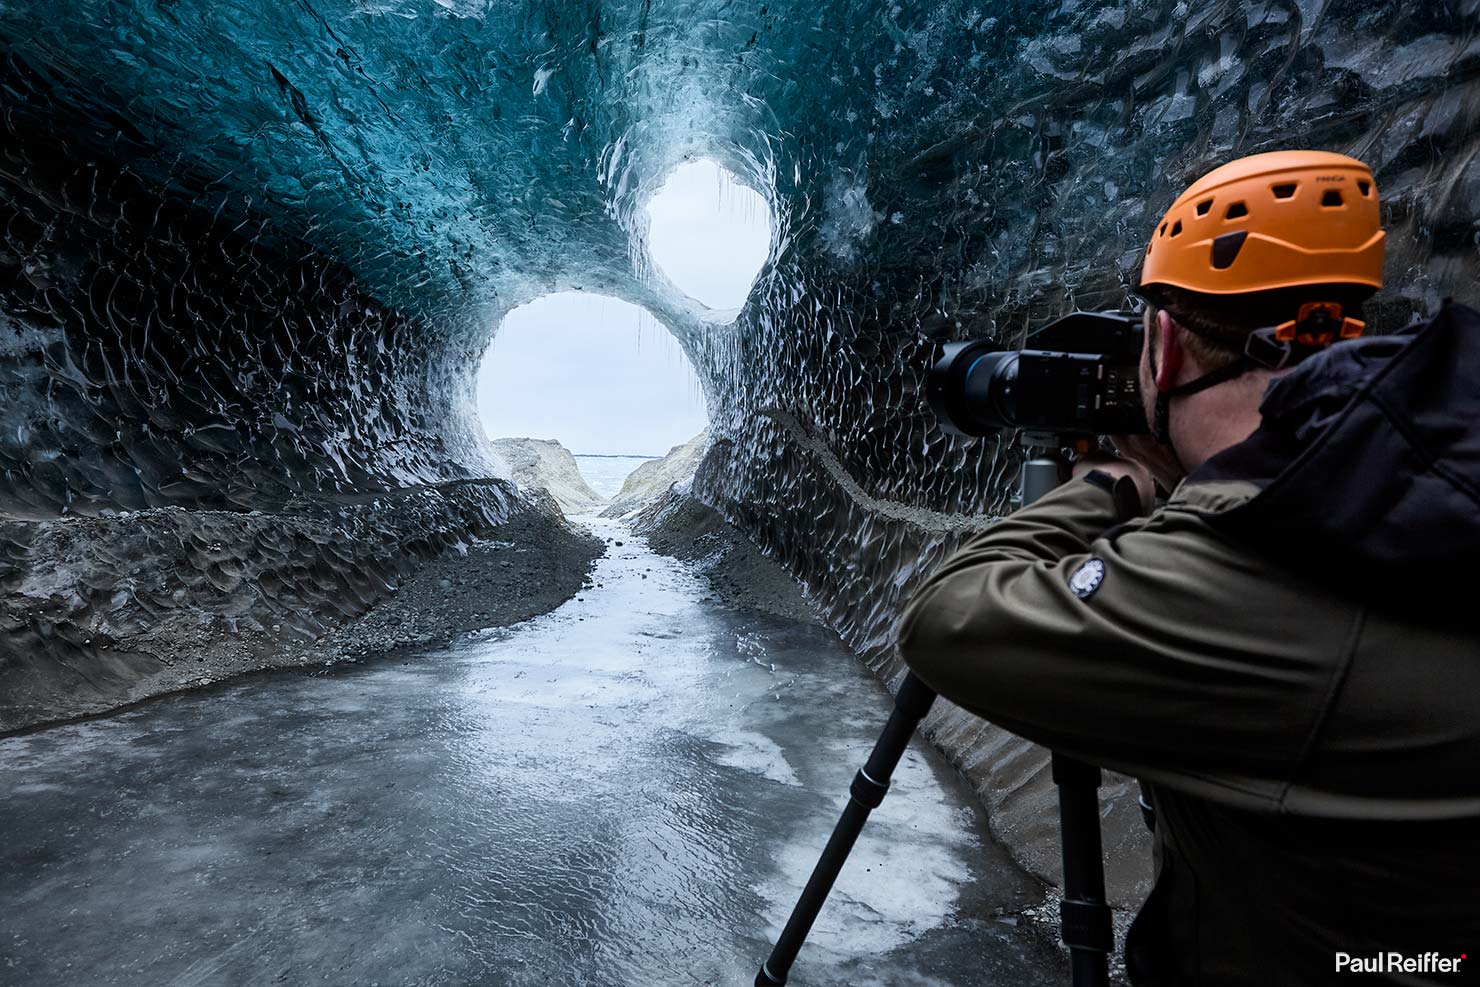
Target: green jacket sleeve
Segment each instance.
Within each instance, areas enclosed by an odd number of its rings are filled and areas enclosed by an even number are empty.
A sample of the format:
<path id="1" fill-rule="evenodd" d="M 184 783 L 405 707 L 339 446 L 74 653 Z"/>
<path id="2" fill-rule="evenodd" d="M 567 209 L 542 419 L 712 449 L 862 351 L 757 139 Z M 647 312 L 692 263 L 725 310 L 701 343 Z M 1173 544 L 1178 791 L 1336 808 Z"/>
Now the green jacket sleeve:
<path id="1" fill-rule="evenodd" d="M 1030 740 L 1122 772 L 1194 791 L 1234 793 L 1236 800 L 1264 807 L 1279 801 L 1323 715 L 1361 614 L 1223 541 L 1198 512 L 1172 504 L 1103 536 L 1116 519 L 1111 493 L 1091 483 L 1074 480 L 976 536 L 945 562 L 916 592 L 900 622 L 900 650 L 912 669 L 944 697 Z"/>

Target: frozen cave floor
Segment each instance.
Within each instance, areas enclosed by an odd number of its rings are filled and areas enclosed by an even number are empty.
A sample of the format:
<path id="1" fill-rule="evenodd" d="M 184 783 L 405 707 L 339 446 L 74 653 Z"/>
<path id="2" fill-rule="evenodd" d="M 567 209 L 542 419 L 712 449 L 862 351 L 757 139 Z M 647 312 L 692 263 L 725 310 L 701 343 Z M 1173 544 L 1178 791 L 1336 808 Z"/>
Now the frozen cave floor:
<path id="1" fill-rule="evenodd" d="M 658 553 L 622 522 L 582 517 L 588 535 L 518 553 L 497 542 L 430 561 L 388 602 L 326 636 L 322 646 L 343 668 L 286 669 L 158 698 L 105 716 L 0 738 L 0 793 L 11 833 L 0 853 L 0 895 L 14 904 L 0 921 L 0 983 L 322 982 L 368 984 L 748 984 L 798 893 L 890 704 L 886 689 L 807 608 L 792 580 L 697 503 L 668 513 L 652 537 L 680 559 Z M 1035 918 L 1048 892 L 995 842 L 972 789 L 935 749 L 917 741 L 901 764 L 893 794 L 875 814 L 793 974 L 793 984 L 946 986 L 1061 983 L 1067 976 L 1062 956 Z M 447 645 L 417 643 L 450 632 Z"/>

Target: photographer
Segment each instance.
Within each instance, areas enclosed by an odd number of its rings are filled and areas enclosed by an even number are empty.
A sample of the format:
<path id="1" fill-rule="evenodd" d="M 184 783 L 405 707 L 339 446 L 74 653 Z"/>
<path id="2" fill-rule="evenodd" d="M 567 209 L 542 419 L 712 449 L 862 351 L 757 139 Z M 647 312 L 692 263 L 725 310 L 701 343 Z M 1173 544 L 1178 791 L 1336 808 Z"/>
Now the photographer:
<path id="1" fill-rule="evenodd" d="M 1391 336 L 1361 338 L 1360 303 L 1381 285 L 1383 245 L 1375 183 L 1360 161 L 1322 152 L 1282 152 L 1245 158 L 1213 171 L 1185 191 L 1153 233 L 1139 284 L 1147 306 L 1140 378 L 1151 436 L 1115 439 L 1123 458 L 1080 461 L 1069 482 L 970 540 L 918 589 L 901 622 L 901 653 L 923 681 L 958 704 L 1050 749 L 1140 778 L 1155 815 L 1156 881 L 1125 942 L 1127 969 L 1135 985 L 1270 985 L 1342 982 L 1346 972 L 1377 972 L 1390 983 L 1448 983 L 1480 966 L 1480 935 L 1480 631 L 1471 614 L 1480 537 L 1480 314 L 1450 303 L 1426 326 Z M 1155 483 L 1171 495 L 1154 507 Z"/>

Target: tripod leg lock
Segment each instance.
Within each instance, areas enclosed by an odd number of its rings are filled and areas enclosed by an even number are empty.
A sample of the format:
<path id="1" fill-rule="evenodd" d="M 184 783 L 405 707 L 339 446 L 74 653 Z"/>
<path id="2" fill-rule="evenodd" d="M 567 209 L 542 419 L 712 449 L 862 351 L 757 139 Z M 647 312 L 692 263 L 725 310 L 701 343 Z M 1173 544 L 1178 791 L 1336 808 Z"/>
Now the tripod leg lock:
<path id="1" fill-rule="evenodd" d="M 784 987 L 787 981 L 785 977 L 778 978 L 770 972 L 768 964 L 763 964 L 754 982 L 755 987 Z"/>
<path id="2" fill-rule="evenodd" d="M 856 774 L 850 788 L 850 796 L 856 802 L 870 810 L 879 807 L 888 791 L 889 784 L 887 781 L 881 783 L 868 776 L 864 770 L 860 770 Z"/>
<path id="3" fill-rule="evenodd" d="M 1102 953 L 1110 953 L 1114 948 L 1114 942 L 1111 910 L 1107 903 L 1065 898 L 1060 902 L 1061 940 L 1072 950 L 1089 950 Z"/>

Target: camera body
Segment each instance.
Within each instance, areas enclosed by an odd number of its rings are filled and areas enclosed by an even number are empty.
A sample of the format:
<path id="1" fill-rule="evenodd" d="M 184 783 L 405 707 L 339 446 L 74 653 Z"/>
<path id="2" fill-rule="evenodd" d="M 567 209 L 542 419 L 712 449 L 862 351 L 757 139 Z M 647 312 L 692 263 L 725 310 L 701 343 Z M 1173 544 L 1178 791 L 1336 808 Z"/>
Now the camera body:
<path id="1" fill-rule="evenodd" d="M 1138 434 L 1148 432 L 1139 384 L 1139 368 L 1143 331 L 1141 319 L 1130 312 L 1074 312 L 1054 320 L 1030 335 L 1023 350 L 1004 350 L 991 340 L 979 339 L 948 343 L 926 377 L 927 397 L 946 431 L 979 437 L 1007 428 L 1071 436 Z"/>

